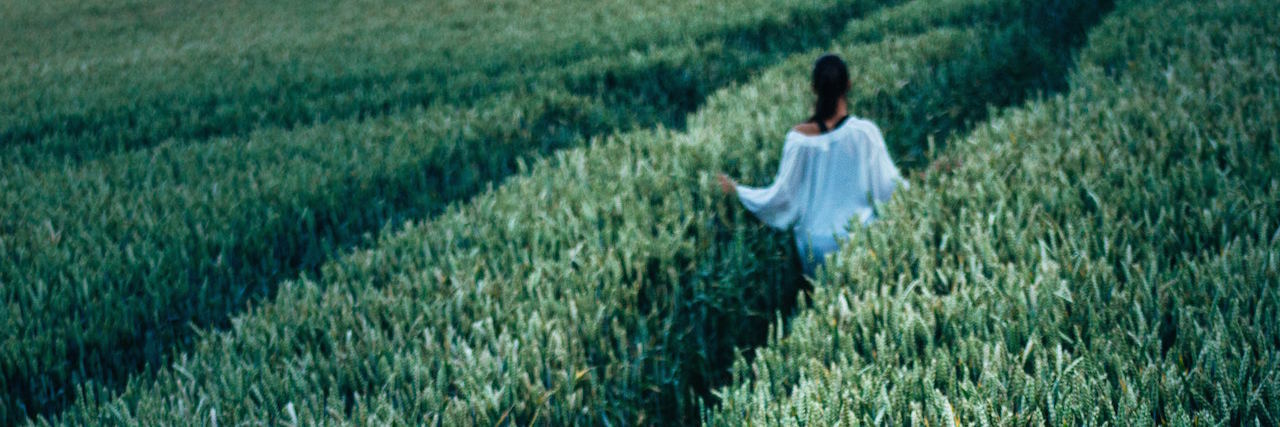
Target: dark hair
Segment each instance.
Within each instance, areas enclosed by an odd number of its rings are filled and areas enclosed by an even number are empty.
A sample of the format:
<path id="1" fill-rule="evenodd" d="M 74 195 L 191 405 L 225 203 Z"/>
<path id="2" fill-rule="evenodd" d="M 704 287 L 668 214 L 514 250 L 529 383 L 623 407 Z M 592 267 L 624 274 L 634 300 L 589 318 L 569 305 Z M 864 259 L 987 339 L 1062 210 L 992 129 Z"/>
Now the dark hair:
<path id="1" fill-rule="evenodd" d="M 812 74 L 812 88 L 817 96 L 813 115 L 809 121 L 818 122 L 831 118 L 836 112 L 838 100 L 844 97 L 850 88 L 850 78 L 846 64 L 835 54 L 825 54 L 815 62 Z"/>

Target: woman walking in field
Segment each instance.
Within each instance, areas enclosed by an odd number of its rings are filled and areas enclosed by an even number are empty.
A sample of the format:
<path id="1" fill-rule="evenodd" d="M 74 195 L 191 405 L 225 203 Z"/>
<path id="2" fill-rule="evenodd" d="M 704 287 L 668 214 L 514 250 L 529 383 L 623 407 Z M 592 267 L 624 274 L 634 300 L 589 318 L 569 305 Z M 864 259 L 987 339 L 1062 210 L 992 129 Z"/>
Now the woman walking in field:
<path id="1" fill-rule="evenodd" d="M 813 68 L 812 87 L 817 96 L 814 114 L 809 120 L 794 127 L 787 133 L 778 174 L 770 187 L 756 188 L 740 185 L 722 173 L 718 176 L 721 188 L 728 194 L 736 194 L 742 204 L 764 222 L 775 229 L 792 229 L 807 274 L 812 275 L 825 256 L 837 250 L 839 242 L 847 238 L 849 224 L 855 219 L 865 225 L 874 219 L 874 203 L 886 202 L 899 183 L 907 185 L 889 156 L 880 130 L 873 122 L 848 115 L 846 97 L 851 85 L 847 66 L 838 56 L 827 54 L 818 59 Z"/>

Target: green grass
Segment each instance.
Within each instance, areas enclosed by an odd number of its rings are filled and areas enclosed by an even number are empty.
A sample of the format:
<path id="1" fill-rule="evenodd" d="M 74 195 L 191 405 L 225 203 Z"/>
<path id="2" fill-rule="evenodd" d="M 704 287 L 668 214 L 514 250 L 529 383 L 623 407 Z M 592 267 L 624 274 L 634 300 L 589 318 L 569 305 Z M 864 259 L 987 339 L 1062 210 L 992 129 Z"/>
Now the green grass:
<path id="1" fill-rule="evenodd" d="M 1116 425 L 1193 424 L 1274 425 L 1280 412 L 1280 326 L 1274 313 L 1280 303 L 1280 231 L 1280 186 L 1273 172 L 1280 166 L 1277 105 L 1280 22 L 1267 2 L 1168 3 L 1127 1 L 1091 36 L 1068 93 L 1006 112 L 955 144 L 945 157 L 955 170 L 935 172 L 888 208 L 888 220 L 858 232 L 816 285 L 811 303 L 754 361 L 736 364 L 733 384 L 719 391 L 721 406 L 705 411 L 703 422 L 719 425 L 986 424 Z"/>
<path id="2" fill-rule="evenodd" d="M 0 79 L 6 109 L 0 199 L 0 272 L 3 338 L 0 420 L 60 424 L 694 424 L 1032 424 L 1277 423 L 1277 366 L 1277 207 L 1277 21 L 1266 2 L 1178 3 L 1044 0 L 916 1 L 727 6 L 653 2 L 614 5 L 608 15 L 569 1 L 540 5 L 473 3 L 391 8 L 392 2 L 295 4 L 131 2 L 4 4 L 22 31 L 0 31 L 15 74 Z M 801 283 L 789 235 L 767 230 L 713 187 L 716 170 L 762 185 L 776 170 L 783 130 L 807 115 L 807 67 L 823 49 L 848 57 L 853 74 L 852 109 L 878 122 L 914 185 L 886 207 L 882 222 L 859 231 L 812 286 Z M 121 79 L 141 64 L 152 72 Z M 340 30 L 317 33 L 317 21 Z"/>

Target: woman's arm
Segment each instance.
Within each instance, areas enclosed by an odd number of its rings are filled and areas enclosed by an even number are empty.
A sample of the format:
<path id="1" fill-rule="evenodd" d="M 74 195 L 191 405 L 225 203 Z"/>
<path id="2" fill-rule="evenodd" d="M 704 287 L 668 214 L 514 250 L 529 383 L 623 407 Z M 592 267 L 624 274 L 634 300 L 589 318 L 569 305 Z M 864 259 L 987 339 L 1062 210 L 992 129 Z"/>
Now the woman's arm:
<path id="1" fill-rule="evenodd" d="M 777 229 L 788 229 L 801 217 L 804 208 L 799 201 L 807 200 L 807 196 L 801 193 L 808 188 L 804 182 L 804 176 L 809 167 L 807 157 L 803 152 L 805 147 L 787 144 L 784 149 L 778 173 L 771 185 L 761 188 L 745 186 L 734 183 L 727 177 L 722 177 L 720 184 L 725 193 L 736 194 L 740 202 L 757 217 L 764 222 Z"/>

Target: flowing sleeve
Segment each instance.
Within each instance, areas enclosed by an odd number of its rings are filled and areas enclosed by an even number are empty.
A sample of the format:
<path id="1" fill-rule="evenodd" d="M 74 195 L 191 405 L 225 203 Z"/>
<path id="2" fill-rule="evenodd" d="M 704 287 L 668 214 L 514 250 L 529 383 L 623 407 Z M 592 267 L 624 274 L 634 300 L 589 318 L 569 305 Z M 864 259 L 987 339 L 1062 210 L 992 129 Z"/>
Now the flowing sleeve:
<path id="1" fill-rule="evenodd" d="M 803 147 L 786 143 L 778 173 L 771 186 L 760 188 L 737 185 L 737 194 L 741 203 L 758 218 L 770 226 L 779 229 L 787 230 L 800 219 L 804 209 L 803 202 L 808 199 L 802 192 L 807 188 L 804 181 L 809 167 L 807 157 L 802 154 Z"/>
<path id="2" fill-rule="evenodd" d="M 870 124 L 867 130 L 872 149 L 869 154 L 870 160 L 868 169 L 870 190 L 875 201 L 879 203 L 887 202 L 891 197 L 894 190 L 900 185 L 904 188 L 909 188 L 908 182 L 902 179 L 899 170 L 893 162 L 889 154 L 881 132 L 877 126 Z"/>

